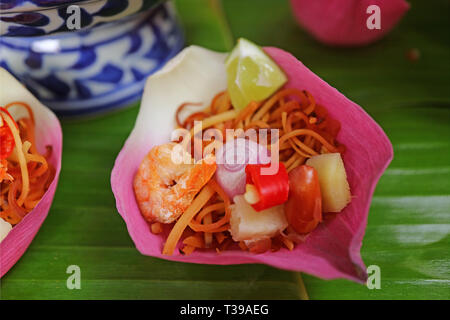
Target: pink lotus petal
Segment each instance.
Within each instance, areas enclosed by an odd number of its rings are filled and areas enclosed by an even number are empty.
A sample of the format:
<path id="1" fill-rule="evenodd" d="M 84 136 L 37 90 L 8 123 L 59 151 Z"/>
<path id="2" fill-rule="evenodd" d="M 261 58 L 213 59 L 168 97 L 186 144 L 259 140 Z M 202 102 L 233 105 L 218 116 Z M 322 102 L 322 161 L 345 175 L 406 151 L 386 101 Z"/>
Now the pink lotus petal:
<path id="1" fill-rule="evenodd" d="M 145 121 L 158 123 L 165 119 L 167 128 L 172 125 L 175 108 L 172 104 L 153 106 L 147 104 L 152 91 L 162 88 L 149 87 L 144 96 L 136 126 L 116 160 L 111 177 L 111 183 L 118 210 L 125 221 L 129 232 L 138 249 L 142 254 L 174 261 L 223 265 L 249 263 L 261 263 L 288 270 L 305 272 L 326 279 L 345 278 L 360 282 L 366 279 L 366 269 L 360 255 L 360 250 L 365 229 L 372 195 L 379 178 L 392 159 L 393 153 L 391 144 L 383 131 L 363 109 L 345 97 L 314 74 L 293 56 L 279 49 L 266 47 L 266 51 L 288 74 L 289 81 L 286 86 L 309 90 L 317 101 L 325 106 L 333 117 L 341 122 L 342 128 L 338 138 L 348 148 L 344 158 L 348 177 L 354 199 L 344 211 L 322 224 L 307 237 L 304 243 L 299 245 L 292 251 L 283 248 L 277 252 L 254 254 L 237 249 L 223 252 L 219 255 L 212 251 L 195 251 L 192 255 L 184 256 L 176 252 L 171 256 L 165 256 L 161 254 L 165 236 L 151 234 L 147 224 L 140 213 L 136 203 L 132 186 L 133 177 L 143 157 L 153 145 L 167 141 L 168 131 L 157 133 L 149 122 L 145 127 L 143 117 L 155 113 Z M 213 82 L 218 82 L 218 87 L 222 86 L 221 79 L 217 80 L 223 68 L 218 71 L 206 73 L 194 82 L 199 86 L 208 85 Z M 180 77 L 179 81 L 171 86 L 178 89 L 185 85 L 193 76 L 193 72 Z M 154 87 L 158 85 L 157 79 L 148 79 Z M 203 100 L 209 102 L 215 91 Z M 192 97 L 188 96 L 185 101 L 191 101 Z M 186 93 L 194 91 L 191 87 Z M 210 66 L 208 70 L 216 70 Z"/>
<path id="2" fill-rule="evenodd" d="M 388 33 L 398 22 L 409 8 L 409 4 L 404 0 L 295 0 L 291 0 L 291 4 L 295 15 L 299 23 L 307 30 L 318 40 L 326 44 L 342 46 L 352 46 L 365 45 L 373 42 L 379 39 Z M 377 5 L 380 9 L 381 24 L 379 29 L 368 29 L 366 23 L 372 12 L 367 14 L 367 8 L 372 5 Z"/>
<path id="3" fill-rule="evenodd" d="M 56 171 L 55 177 L 49 188 L 37 206 L 18 224 L 11 230 L 7 236 L 0 244 L 0 278 L 19 260 L 30 244 L 46 217 L 50 208 L 56 188 L 61 166 L 62 140 L 62 133 L 59 121 L 55 115 L 46 107 L 39 102 L 26 88 L 4 69 L 0 68 L 0 82 L 2 86 L 0 90 L 0 105 L 4 105 L 10 102 L 17 101 L 22 101 L 28 103 L 33 110 L 36 123 L 36 141 L 38 150 L 42 153 L 45 153 L 47 145 L 51 145 L 53 149 L 50 161 L 55 167 Z M 12 113 L 14 117 L 14 111 Z"/>

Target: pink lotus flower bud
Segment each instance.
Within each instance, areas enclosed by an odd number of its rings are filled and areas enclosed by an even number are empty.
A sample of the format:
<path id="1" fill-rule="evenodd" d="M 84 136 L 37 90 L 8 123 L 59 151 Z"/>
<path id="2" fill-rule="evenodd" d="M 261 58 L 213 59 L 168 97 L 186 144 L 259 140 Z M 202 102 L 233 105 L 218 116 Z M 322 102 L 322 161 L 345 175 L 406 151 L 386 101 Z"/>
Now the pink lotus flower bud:
<path id="1" fill-rule="evenodd" d="M 381 38 L 389 32 L 398 22 L 409 8 L 409 4 L 404 0 L 291 0 L 291 4 L 295 15 L 300 25 L 312 34 L 319 41 L 329 45 L 342 46 L 353 46 L 366 45 L 375 41 Z"/>

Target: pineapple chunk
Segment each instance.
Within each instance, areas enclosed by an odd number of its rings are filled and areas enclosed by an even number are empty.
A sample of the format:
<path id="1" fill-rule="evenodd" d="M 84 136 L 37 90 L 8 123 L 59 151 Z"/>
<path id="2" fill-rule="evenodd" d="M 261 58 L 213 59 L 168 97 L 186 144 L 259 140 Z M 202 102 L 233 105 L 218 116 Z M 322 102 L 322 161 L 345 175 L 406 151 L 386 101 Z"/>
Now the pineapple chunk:
<path id="1" fill-rule="evenodd" d="M 324 212 L 340 212 L 351 200 L 350 189 L 343 161 L 341 157 L 340 153 L 328 153 L 311 157 L 305 164 L 315 168 L 318 174 L 322 197 L 322 206 Z"/>
<path id="2" fill-rule="evenodd" d="M 272 237 L 286 228 L 288 224 L 285 217 L 283 205 L 273 207 L 259 212 L 255 211 L 242 195 L 234 196 L 234 203 L 231 207 L 230 230 L 232 237 L 234 241 L 255 240 L 267 237 Z"/>
<path id="3" fill-rule="evenodd" d="M 6 221 L 1 218 L 0 219 L 0 244 L 3 240 L 8 234 L 12 229 L 12 225 Z"/>

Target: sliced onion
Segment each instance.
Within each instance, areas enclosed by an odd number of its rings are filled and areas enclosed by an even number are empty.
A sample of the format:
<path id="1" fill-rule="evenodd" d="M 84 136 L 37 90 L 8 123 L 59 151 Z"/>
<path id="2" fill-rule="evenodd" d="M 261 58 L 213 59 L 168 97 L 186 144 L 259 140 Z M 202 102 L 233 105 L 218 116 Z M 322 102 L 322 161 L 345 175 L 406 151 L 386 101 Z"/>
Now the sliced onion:
<path id="1" fill-rule="evenodd" d="M 246 164 L 265 164 L 270 162 L 270 152 L 266 147 L 253 141 L 243 138 L 239 138 L 226 142 L 216 153 L 216 160 L 217 166 L 215 178 L 219 184 L 231 199 L 237 195 L 245 194 L 246 177 L 245 170 Z"/>

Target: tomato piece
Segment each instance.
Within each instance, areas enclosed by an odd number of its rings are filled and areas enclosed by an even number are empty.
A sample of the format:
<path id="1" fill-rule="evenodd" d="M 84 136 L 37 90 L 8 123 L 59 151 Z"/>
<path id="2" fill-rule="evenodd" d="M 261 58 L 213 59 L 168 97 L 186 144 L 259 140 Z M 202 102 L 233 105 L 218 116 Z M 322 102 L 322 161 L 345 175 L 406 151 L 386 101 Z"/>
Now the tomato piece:
<path id="1" fill-rule="evenodd" d="M 317 172 L 312 166 L 302 165 L 292 170 L 289 174 L 289 196 L 287 201 L 285 204 L 285 214 L 289 224 L 296 232 L 301 234 L 308 233 L 315 229 L 322 220 L 322 202 L 319 181 Z"/>

